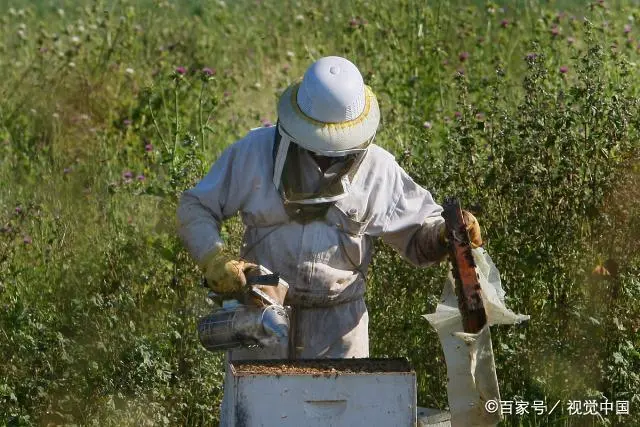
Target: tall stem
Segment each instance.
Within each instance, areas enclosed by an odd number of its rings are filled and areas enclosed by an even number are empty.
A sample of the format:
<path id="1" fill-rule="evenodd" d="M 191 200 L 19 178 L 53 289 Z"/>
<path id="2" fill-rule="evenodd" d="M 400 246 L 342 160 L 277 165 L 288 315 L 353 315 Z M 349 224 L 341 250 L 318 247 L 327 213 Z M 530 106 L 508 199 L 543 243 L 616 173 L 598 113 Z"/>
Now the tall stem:
<path id="1" fill-rule="evenodd" d="M 176 155 L 177 147 L 179 139 L 179 118 L 178 99 L 179 81 L 180 83 L 179 77 L 176 82 L 174 93 L 175 121 L 175 132 L 174 145 L 172 155 L 172 163 L 175 167 L 176 159 Z"/>
<path id="2" fill-rule="evenodd" d="M 150 100 L 148 100 L 148 106 L 156 132 L 161 141 L 166 152 L 168 152 L 168 147 L 166 142 L 159 127 L 158 122 L 154 113 Z"/>
<path id="3" fill-rule="evenodd" d="M 206 83 L 206 81 L 202 81 L 201 89 L 199 99 L 199 113 L 198 111 L 199 119 L 199 125 L 201 136 L 201 144 L 203 149 L 206 153 L 205 140 L 204 126 L 203 119 L 203 98 L 204 90 Z"/>

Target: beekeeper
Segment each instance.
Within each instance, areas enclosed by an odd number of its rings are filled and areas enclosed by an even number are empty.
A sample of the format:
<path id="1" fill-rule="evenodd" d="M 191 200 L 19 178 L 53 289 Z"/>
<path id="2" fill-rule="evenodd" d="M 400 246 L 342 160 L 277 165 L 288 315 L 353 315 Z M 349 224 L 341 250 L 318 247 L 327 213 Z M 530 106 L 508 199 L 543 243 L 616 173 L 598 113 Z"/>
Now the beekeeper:
<path id="1" fill-rule="evenodd" d="M 280 98 L 277 109 L 278 121 L 275 127 L 255 129 L 225 150 L 202 181 L 182 195 L 178 210 L 179 233 L 190 253 L 201 268 L 210 287 L 217 293 L 233 292 L 247 282 L 243 272 L 256 263 L 280 274 L 290 286 L 286 301 L 294 310 L 295 358 L 336 358 L 369 357 L 368 316 L 364 298 L 367 272 L 376 238 L 381 238 L 415 266 L 427 266 L 445 258 L 442 208 L 433 199 L 430 192 L 416 184 L 387 151 L 373 143 L 380 120 L 380 112 L 376 98 L 353 63 L 343 58 L 333 56 L 319 59 L 309 67 L 301 81 L 288 87 Z M 220 234 L 221 222 L 239 212 L 246 228 L 240 254 L 225 246 Z M 472 214 L 465 213 L 473 244 L 481 245 L 480 228 Z"/>

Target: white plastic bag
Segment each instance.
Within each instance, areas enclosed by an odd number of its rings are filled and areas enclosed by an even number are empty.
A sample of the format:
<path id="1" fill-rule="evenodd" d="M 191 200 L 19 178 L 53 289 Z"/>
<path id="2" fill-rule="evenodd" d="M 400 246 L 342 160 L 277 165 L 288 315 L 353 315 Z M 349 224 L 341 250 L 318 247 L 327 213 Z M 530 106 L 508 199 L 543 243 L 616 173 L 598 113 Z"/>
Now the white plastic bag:
<path id="1" fill-rule="evenodd" d="M 472 250 L 480 285 L 482 290 L 482 297 L 487 316 L 487 323 L 479 333 L 473 334 L 463 332 L 462 320 L 455 292 L 455 282 L 450 271 L 445 283 L 441 300 L 434 313 L 423 315 L 437 331 L 444 353 L 447 366 L 448 380 L 447 388 L 452 426 L 493 426 L 502 419 L 499 409 L 500 396 L 493 355 L 489 326 L 497 324 L 515 324 L 530 318 L 526 315 L 516 314 L 504 306 L 504 295 L 498 270 L 483 247 Z M 485 403 L 489 400 L 494 400 L 498 405 L 498 410 L 490 412 L 485 409 Z"/>

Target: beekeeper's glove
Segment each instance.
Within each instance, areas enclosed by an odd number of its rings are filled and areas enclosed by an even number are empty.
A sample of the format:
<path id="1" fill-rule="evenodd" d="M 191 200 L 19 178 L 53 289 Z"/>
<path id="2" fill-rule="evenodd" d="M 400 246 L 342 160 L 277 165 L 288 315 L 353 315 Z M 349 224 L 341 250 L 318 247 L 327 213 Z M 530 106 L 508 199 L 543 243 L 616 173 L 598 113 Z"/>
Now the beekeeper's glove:
<path id="1" fill-rule="evenodd" d="M 483 242 L 482 241 L 481 232 L 480 228 L 479 223 L 473 214 L 465 210 L 462 210 L 463 217 L 466 224 L 467 232 L 468 232 L 472 248 L 476 248 L 482 246 Z M 443 246 L 448 244 L 447 234 L 445 225 L 443 223 L 440 229 L 440 242 Z"/>
<path id="2" fill-rule="evenodd" d="M 223 250 L 218 249 L 213 251 L 204 258 L 200 265 L 205 277 L 208 286 L 216 293 L 225 294 L 241 291 L 247 282 L 245 274 L 246 270 L 257 267 L 256 265 L 242 260 L 237 260 L 225 253 Z"/>
<path id="3" fill-rule="evenodd" d="M 476 218 L 473 214 L 465 210 L 462 211 L 465 222 L 467 226 L 467 230 L 471 243 L 472 248 L 476 248 L 482 246 L 483 242 L 482 240 L 481 231 L 479 223 Z"/>

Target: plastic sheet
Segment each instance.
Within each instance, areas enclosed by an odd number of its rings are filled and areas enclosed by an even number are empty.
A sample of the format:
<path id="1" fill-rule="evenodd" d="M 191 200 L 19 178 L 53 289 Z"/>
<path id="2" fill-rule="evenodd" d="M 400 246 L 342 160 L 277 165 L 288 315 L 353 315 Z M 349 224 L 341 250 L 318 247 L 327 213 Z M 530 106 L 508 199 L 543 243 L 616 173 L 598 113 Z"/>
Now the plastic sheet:
<path id="1" fill-rule="evenodd" d="M 445 283 L 441 300 L 434 313 L 423 315 L 437 331 L 444 352 L 448 375 L 447 389 L 452 426 L 493 426 L 502 419 L 499 411 L 491 413 L 485 410 L 485 403 L 492 399 L 499 403 L 500 397 L 489 326 L 499 324 L 513 324 L 528 320 L 529 316 L 515 313 L 507 308 L 504 303 L 505 292 L 502 288 L 498 270 L 483 247 L 472 250 L 482 292 L 483 303 L 487 314 L 487 323 L 479 333 L 473 334 L 463 332 L 462 320 L 455 292 L 455 282 L 450 271 Z"/>

